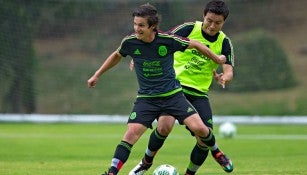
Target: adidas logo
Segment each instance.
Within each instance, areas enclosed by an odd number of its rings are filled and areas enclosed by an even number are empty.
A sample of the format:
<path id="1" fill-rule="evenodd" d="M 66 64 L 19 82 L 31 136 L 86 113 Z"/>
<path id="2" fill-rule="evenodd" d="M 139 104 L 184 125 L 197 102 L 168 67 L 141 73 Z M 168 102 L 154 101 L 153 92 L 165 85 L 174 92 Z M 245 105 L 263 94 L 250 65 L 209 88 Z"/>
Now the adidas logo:
<path id="1" fill-rule="evenodd" d="M 139 49 L 136 49 L 134 52 L 135 55 L 141 55 L 141 53 Z"/>
<path id="2" fill-rule="evenodd" d="M 213 124 L 212 118 L 211 120 L 210 118 L 207 122 L 210 124 Z"/>
<path id="3" fill-rule="evenodd" d="M 189 107 L 187 111 L 187 112 L 191 112 L 195 110 L 194 109 L 190 107 Z"/>

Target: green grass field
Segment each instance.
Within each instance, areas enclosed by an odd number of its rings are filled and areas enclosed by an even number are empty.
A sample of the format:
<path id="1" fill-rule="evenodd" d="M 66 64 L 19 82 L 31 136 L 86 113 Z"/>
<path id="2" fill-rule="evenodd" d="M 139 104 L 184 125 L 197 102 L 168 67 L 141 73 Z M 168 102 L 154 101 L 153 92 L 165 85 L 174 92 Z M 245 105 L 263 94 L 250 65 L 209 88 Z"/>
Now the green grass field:
<path id="1" fill-rule="evenodd" d="M 0 174 L 7 175 L 99 175 L 109 166 L 115 148 L 122 136 L 126 128 L 126 124 L 62 124 L 0 123 Z M 254 174 L 258 175 L 293 174 L 306 174 L 307 154 L 306 150 L 307 146 L 307 129 L 306 125 L 237 125 L 238 135 L 233 139 L 224 139 L 217 136 L 217 138 L 220 148 L 233 160 L 235 168 L 233 174 Z M 151 174 L 155 167 L 160 164 L 169 163 L 176 167 L 182 175 L 188 162 L 190 150 L 194 144 L 194 140 L 182 126 L 176 125 L 173 131 L 156 157 L 154 167 L 146 174 Z M 134 147 L 129 159 L 122 169 L 120 174 L 125 175 L 137 164 L 143 155 L 147 144 L 148 137 L 150 131 L 149 129 Z M 205 164 L 200 169 L 198 174 L 226 174 L 213 159 L 210 155 Z"/>

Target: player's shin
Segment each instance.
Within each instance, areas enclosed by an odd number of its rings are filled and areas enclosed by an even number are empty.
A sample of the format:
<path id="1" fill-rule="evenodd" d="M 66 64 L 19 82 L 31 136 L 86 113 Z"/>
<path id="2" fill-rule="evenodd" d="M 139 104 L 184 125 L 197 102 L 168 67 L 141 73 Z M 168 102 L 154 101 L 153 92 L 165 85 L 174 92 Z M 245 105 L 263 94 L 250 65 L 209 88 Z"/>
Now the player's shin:
<path id="1" fill-rule="evenodd" d="M 145 161 L 148 163 L 152 163 L 153 161 L 153 159 L 158 150 L 163 146 L 164 142 L 167 137 L 168 136 L 163 136 L 159 133 L 157 129 L 156 129 L 151 133 L 150 137 L 147 150 L 146 149 L 145 157 Z"/>
<path id="2" fill-rule="evenodd" d="M 212 153 L 214 155 L 219 152 L 218 145 L 216 144 L 216 140 L 214 135 L 212 131 L 213 130 L 209 128 L 209 133 L 207 137 L 200 137 L 201 142 L 202 142 L 206 145 L 208 146 Z"/>
<path id="3" fill-rule="evenodd" d="M 131 150 L 133 146 L 133 145 L 130 144 L 124 141 L 121 141 L 118 145 L 115 151 L 112 161 L 111 166 L 109 172 L 110 173 L 117 174 L 119 172 L 123 165 L 127 160 L 130 154 Z"/>
<path id="4" fill-rule="evenodd" d="M 204 162 L 205 161 L 207 157 L 209 152 L 209 148 L 206 146 L 202 146 L 197 143 L 196 143 L 191 153 L 190 158 L 190 162 L 187 168 L 186 173 L 186 174 L 190 175 L 194 175 Z"/>

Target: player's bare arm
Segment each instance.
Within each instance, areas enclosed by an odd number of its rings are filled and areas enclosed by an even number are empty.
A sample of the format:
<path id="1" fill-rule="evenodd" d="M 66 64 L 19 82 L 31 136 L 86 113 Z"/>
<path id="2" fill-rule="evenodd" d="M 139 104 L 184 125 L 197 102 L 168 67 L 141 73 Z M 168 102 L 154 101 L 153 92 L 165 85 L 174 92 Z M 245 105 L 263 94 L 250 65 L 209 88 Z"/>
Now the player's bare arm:
<path id="1" fill-rule="evenodd" d="M 226 57 L 223 55 L 217 55 L 206 46 L 199 42 L 194 40 L 190 40 L 190 43 L 188 47 L 190 50 L 190 48 L 194 48 L 201 52 L 204 55 L 208 57 L 214 61 L 215 63 L 220 64 L 224 64 L 226 61 Z"/>
<path id="2" fill-rule="evenodd" d="M 221 73 L 217 73 L 216 70 L 213 71 L 214 77 L 217 82 L 224 88 L 225 88 L 226 84 L 230 82 L 233 78 L 233 67 L 231 65 L 227 64 L 223 64 L 222 66 L 223 68 L 223 72 Z"/>
<path id="3" fill-rule="evenodd" d="M 105 72 L 113 67 L 120 62 L 120 61 L 122 57 L 118 51 L 114 51 L 105 61 L 101 66 L 90 79 L 88 79 L 87 83 L 89 88 L 94 88 L 97 83 L 100 76 Z"/>
<path id="4" fill-rule="evenodd" d="M 223 71 L 223 77 L 226 82 L 227 83 L 231 82 L 233 78 L 233 66 L 228 64 L 224 64 L 222 65 Z"/>

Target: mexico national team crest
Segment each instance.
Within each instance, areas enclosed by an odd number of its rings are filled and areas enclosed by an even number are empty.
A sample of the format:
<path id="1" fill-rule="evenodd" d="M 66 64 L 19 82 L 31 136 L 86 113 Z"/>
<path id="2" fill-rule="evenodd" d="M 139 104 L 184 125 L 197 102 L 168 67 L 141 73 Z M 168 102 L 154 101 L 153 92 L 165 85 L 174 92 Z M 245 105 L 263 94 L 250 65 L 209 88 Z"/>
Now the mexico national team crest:
<path id="1" fill-rule="evenodd" d="M 165 56 L 167 53 L 167 47 L 165 46 L 159 46 L 158 52 L 160 56 Z"/>

